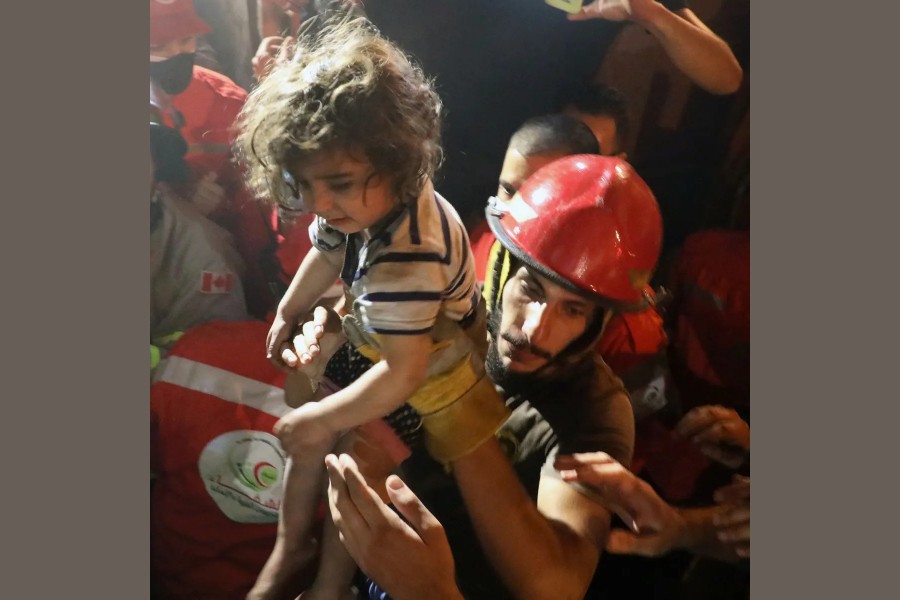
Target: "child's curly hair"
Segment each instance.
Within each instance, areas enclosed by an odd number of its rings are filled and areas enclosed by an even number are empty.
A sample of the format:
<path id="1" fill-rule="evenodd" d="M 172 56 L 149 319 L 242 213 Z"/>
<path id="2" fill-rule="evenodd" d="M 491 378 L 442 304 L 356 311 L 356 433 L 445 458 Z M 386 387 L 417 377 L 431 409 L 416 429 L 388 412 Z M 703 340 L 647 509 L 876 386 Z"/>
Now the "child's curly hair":
<path id="1" fill-rule="evenodd" d="M 430 82 L 402 51 L 385 39 L 364 18 L 344 18 L 327 21 L 315 35 L 302 36 L 290 54 L 279 57 L 271 71 L 249 96 L 237 120 L 236 156 L 244 171 L 248 185 L 257 198 L 271 203 L 285 205 L 276 183 L 282 179 L 282 169 L 322 150 L 362 151 L 378 173 L 392 178 L 396 197 L 404 202 L 416 198 L 427 179 L 432 177 L 442 158 L 440 143 L 440 100 Z"/>

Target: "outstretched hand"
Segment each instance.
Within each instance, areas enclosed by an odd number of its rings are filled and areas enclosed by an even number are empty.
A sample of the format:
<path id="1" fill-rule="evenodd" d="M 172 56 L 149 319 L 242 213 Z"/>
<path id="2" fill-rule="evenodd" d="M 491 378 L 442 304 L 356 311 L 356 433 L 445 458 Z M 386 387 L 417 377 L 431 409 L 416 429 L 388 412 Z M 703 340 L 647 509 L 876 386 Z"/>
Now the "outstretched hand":
<path id="1" fill-rule="evenodd" d="M 328 501 L 332 517 L 340 532 L 340 538 L 350 554 L 364 572 L 384 590 L 397 600 L 428 598 L 455 600 L 462 598 L 455 586 L 453 557 L 443 528 L 434 516 L 396 474 L 391 476 L 386 481 L 387 496 L 400 514 L 394 513 L 365 481 L 353 459 L 347 455 L 328 455 L 325 460 L 329 481 Z"/>
<path id="2" fill-rule="evenodd" d="M 732 409 L 716 405 L 706 405 L 692 409 L 677 424 L 674 432 L 676 436 L 691 440 L 706 457 L 732 468 L 740 468 L 747 459 L 750 448 L 750 426 Z"/>
<path id="3" fill-rule="evenodd" d="M 596 1 L 583 5 L 580 12 L 568 15 L 568 20 L 573 21 L 578 21 L 594 19 L 604 19 L 614 21 L 621 21 L 628 20 L 631 16 L 631 4 L 641 0 L 594 0 Z"/>
<path id="4" fill-rule="evenodd" d="M 291 37 L 271 36 L 263 38 L 256 52 L 251 61 L 253 71 L 257 81 L 261 81 L 267 75 L 279 54 L 286 55 L 290 50 L 296 41 Z"/>
<path id="5" fill-rule="evenodd" d="M 731 484 L 717 490 L 714 495 L 716 501 L 727 506 L 725 511 L 716 515 L 714 519 L 714 524 L 717 529 L 717 539 L 723 544 L 731 547 L 736 556 L 743 558 L 750 558 L 750 478 L 736 474 Z"/>
<path id="6" fill-rule="evenodd" d="M 606 453 L 597 452 L 558 456 L 554 465 L 565 481 L 581 483 L 594 492 L 595 499 L 617 514 L 633 531 L 615 529 L 610 532 L 606 547 L 610 553 L 637 554 L 650 557 L 660 556 L 682 546 L 687 526 L 678 511 L 659 497 L 647 483 L 640 479 Z"/>

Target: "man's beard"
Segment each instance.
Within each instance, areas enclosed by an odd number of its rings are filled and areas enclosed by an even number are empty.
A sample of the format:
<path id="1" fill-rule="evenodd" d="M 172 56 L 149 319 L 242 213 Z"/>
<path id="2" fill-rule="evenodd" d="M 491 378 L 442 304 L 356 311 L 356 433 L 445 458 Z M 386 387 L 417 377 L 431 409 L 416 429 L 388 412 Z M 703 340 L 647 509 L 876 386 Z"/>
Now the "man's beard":
<path id="1" fill-rule="evenodd" d="M 486 372 L 493 383 L 503 389 L 507 397 L 516 396 L 534 390 L 539 383 L 539 376 L 536 372 L 522 373 L 513 372 L 504 364 L 500 355 L 498 340 L 500 328 L 500 309 L 491 312 L 489 317 L 488 328 L 491 334 L 485 361 Z"/>

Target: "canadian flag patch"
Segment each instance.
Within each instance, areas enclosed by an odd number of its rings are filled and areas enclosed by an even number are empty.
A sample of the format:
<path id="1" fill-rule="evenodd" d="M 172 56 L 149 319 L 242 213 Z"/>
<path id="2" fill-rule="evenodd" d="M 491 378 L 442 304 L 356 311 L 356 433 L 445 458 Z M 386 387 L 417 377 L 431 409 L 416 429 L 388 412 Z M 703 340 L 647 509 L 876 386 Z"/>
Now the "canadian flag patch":
<path id="1" fill-rule="evenodd" d="M 231 292 L 233 287 L 233 281 L 234 275 L 230 272 L 217 272 L 203 271 L 201 277 L 201 287 L 200 291 L 203 293 L 218 294 L 226 294 Z"/>

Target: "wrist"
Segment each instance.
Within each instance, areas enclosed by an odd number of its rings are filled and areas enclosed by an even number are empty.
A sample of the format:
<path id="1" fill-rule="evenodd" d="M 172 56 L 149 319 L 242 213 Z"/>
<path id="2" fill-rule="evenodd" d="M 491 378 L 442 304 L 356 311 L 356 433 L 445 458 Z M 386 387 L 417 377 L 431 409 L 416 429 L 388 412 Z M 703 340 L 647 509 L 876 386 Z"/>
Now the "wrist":
<path id="1" fill-rule="evenodd" d="M 282 302 L 277 307 L 275 313 L 276 318 L 280 319 L 288 323 L 297 322 L 300 316 L 300 312 L 290 306 L 289 304 Z"/>
<path id="2" fill-rule="evenodd" d="M 715 535 L 712 521 L 715 511 L 708 509 L 676 509 L 680 531 L 677 539 L 676 548 L 690 551 L 694 551 L 702 547 Z"/>
<path id="3" fill-rule="evenodd" d="M 652 30 L 658 27 L 661 22 L 671 16 L 677 16 L 660 3 L 655 1 L 649 3 L 645 6 L 641 6 L 640 11 L 634 11 L 634 4 L 632 7 L 631 20 L 648 29 Z"/>

